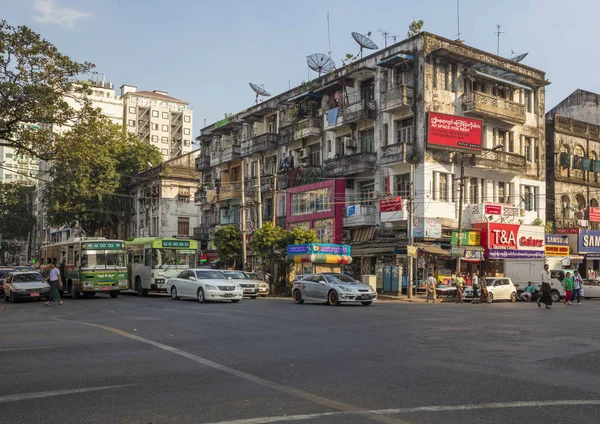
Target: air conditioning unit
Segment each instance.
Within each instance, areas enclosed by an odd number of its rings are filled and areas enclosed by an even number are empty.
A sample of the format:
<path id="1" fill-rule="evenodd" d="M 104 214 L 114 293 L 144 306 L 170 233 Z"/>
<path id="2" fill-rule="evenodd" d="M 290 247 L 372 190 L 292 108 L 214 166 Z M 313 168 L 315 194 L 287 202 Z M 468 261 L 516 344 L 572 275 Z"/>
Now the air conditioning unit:
<path id="1" fill-rule="evenodd" d="M 357 146 L 356 140 L 350 137 L 343 137 L 342 140 L 345 147 L 350 148 L 356 148 Z"/>
<path id="2" fill-rule="evenodd" d="M 307 149 L 300 149 L 299 152 L 299 159 L 301 160 L 308 159 L 308 154 Z"/>
<path id="3" fill-rule="evenodd" d="M 230 214 L 230 210 L 226 209 L 227 210 L 223 210 L 223 216 L 229 216 Z"/>

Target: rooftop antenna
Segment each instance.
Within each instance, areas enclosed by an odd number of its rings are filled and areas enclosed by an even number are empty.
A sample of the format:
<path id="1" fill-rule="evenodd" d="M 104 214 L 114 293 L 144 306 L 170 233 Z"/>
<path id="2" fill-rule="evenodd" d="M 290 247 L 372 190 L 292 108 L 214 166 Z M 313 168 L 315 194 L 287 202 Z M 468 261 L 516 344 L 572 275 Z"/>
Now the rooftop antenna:
<path id="1" fill-rule="evenodd" d="M 500 41 L 500 35 L 502 34 L 506 34 L 506 33 L 501 31 L 501 26 L 499 23 L 497 26 L 497 33 L 496 31 L 497 37 L 497 54 L 499 57 Z"/>
<path id="2" fill-rule="evenodd" d="M 327 11 L 327 16 L 328 42 L 328 48 L 329 50 L 328 53 L 330 59 L 332 55 L 331 47 L 330 30 L 330 22 L 329 11 Z"/>
<path id="3" fill-rule="evenodd" d="M 335 68 L 335 62 L 330 58 L 326 55 L 321 53 L 315 53 L 307 57 L 307 64 L 309 68 L 318 73 L 320 77 L 322 73 L 327 73 L 333 71 Z"/>
<path id="4" fill-rule="evenodd" d="M 461 40 L 460 23 L 460 0 L 457 0 L 457 41 L 459 42 L 463 40 Z"/>
<path id="5" fill-rule="evenodd" d="M 370 31 L 367 36 L 361 34 L 356 32 L 352 32 L 351 34 L 355 41 L 359 44 L 360 48 L 360 52 L 361 60 L 363 56 L 362 54 L 363 48 L 369 49 L 372 50 L 378 50 L 378 46 L 368 37 L 372 34 L 371 33 Z"/>
<path id="6" fill-rule="evenodd" d="M 511 50 L 511 54 L 508 59 L 517 63 L 522 61 L 528 54 L 528 52 L 519 54 Z"/>
<path id="7" fill-rule="evenodd" d="M 262 85 L 252 84 L 254 83 L 249 83 L 249 84 L 252 89 L 256 94 L 256 98 L 255 103 L 258 104 L 259 95 L 260 96 L 268 97 L 272 96 L 266 91 Z"/>

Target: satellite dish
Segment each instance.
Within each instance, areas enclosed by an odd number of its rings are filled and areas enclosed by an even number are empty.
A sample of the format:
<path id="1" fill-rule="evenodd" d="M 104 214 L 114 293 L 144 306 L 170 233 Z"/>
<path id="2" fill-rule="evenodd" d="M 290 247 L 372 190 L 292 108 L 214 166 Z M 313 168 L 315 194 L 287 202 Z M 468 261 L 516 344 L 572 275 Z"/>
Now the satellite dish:
<path id="1" fill-rule="evenodd" d="M 371 39 L 366 36 L 356 32 L 352 32 L 351 34 L 354 39 L 359 45 L 361 49 L 360 51 L 361 57 L 362 59 L 362 52 L 363 48 L 369 49 L 372 50 L 376 50 L 379 48 L 378 47 Z"/>
<path id="2" fill-rule="evenodd" d="M 250 83 L 249 84 L 252 89 L 256 94 L 256 103 L 257 105 L 259 96 L 269 97 L 272 95 L 266 91 L 263 87 L 256 84 Z"/>
<path id="3" fill-rule="evenodd" d="M 323 72 L 327 73 L 333 71 L 335 68 L 335 62 L 331 58 L 324 54 L 320 53 L 315 53 L 307 57 L 307 63 L 308 67 L 314 71 L 319 73 L 319 77 Z"/>
<path id="4" fill-rule="evenodd" d="M 528 54 L 528 52 L 520 54 L 515 54 L 515 52 L 513 51 L 511 51 L 511 55 L 509 58 L 509 60 L 516 62 L 521 62 Z"/>

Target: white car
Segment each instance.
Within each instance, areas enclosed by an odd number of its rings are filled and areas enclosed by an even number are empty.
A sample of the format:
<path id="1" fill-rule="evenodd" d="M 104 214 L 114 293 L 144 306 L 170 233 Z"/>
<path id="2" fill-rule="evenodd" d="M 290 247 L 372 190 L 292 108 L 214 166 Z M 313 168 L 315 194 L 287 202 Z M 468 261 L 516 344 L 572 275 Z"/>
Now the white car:
<path id="1" fill-rule="evenodd" d="M 254 299 L 256 299 L 259 294 L 259 288 L 258 281 L 252 281 L 248 273 L 242 271 L 232 270 L 223 270 L 222 273 L 229 279 L 233 280 L 240 285 L 244 293 L 244 297 L 248 297 Z"/>
<path id="2" fill-rule="evenodd" d="M 488 292 L 488 303 L 497 300 L 509 300 L 512 302 L 517 302 L 517 290 L 510 278 L 498 277 L 488 277 L 486 280 L 486 285 Z M 467 287 L 463 292 L 463 300 L 471 300 L 473 295 L 473 291 L 472 287 Z"/>
<path id="3" fill-rule="evenodd" d="M 15 271 L 8 274 L 4 283 L 4 300 L 15 302 L 20 299 L 34 299 L 47 298 L 49 294 L 50 290 L 49 284 L 45 282 L 43 276 L 37 272 L 21 272 Z"/>
<path id="4" fill-rule="evenodd" d="M 309 301 L 326 302 L 330 305 L 337 305 L 341 303 L 361 303 L 366 306 L 370 305 L 373 301 L 377 299 L 377 294 L 370 286 L 363 284 L 351 277 L 347 275 L 339 273 L 319 273 L 305 276 L 300 280 L 293 281 L 292 296 L 295 304 L 302 304 L 305 300 Z"/>
<path id="5" fill-rule="evenodd" d="M 243 291 L 238 283 L 226 278 L 221 271 L 207 269 L 189 269 L 181 272 L 175 277 L 168 280 L 168 291 L 171 295 L 172 299 L 176 300 L 180 298 L 195 298 L 201 303 L 209 301 L 231 301 L 233 304 L 239 302 L 243 296 Z"/>

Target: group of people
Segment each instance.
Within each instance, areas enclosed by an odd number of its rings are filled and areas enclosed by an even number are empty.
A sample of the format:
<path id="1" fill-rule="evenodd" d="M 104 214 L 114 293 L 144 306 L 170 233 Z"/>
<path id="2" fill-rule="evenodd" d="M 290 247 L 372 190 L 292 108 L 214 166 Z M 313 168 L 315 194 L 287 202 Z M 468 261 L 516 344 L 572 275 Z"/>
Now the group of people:
<path id="1" fill-rule="evenodd" d="M 581 299 L 583 287 L 583 279 L 577 270 L 574 270 L 572 275 L 570 272 L 566 272 L 565 276 L 562 282 L 562 285 L 565 291 L 564 304 L 567 305 L 571 305 L 575 298 L 577 299 L 577 304 L 581 306 Z M 551 273 L 549 269 L 549 265 L 545 263 L 544 269 L 541 273 L 542 288 L 541 289 L 541 296 L 537 301 L 538 307 L 541 307 L 541 303 L 544 303 L 546 309 L 551 309 L 552 305 L 551 290 Z"/>
<path id="2" fill-rule="evenodd" d="M 476 271 L 470 275 L 467 273 L 452 274 L 451 281 L 452 286 L 456 287 L 456 303 L 463 303 L 463 291 L 466 286 L 471 286 L 473 291 L 472 296 L 474 303 L 477 297 L 479 302 L 488 302 L 488 293 L 485 281 L 485 271 L 481 278 L 482 284 L 480 284 L 480 280 L 478 272 Z M 430 271 L 427 283 L 427 296 L 426 301 L 428 304 L 431 299 L 435 304 L 437 297 L 437 281 L 433 273 Z"/>

